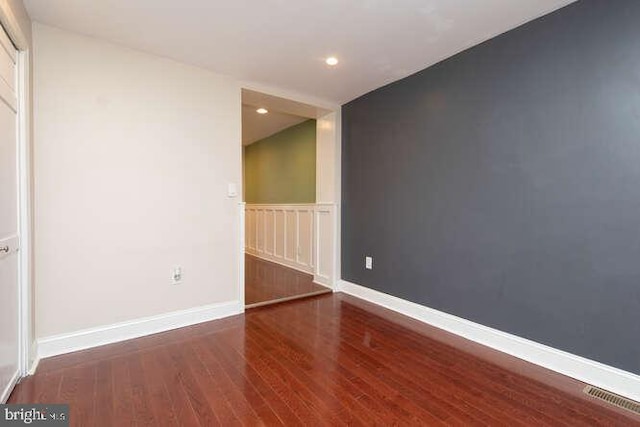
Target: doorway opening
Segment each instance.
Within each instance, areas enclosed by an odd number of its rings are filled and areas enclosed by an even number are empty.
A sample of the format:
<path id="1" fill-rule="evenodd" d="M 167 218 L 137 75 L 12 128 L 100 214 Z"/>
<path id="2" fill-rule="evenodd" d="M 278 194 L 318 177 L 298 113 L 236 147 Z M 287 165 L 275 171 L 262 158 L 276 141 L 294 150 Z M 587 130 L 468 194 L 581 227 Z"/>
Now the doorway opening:
<path id="1" fill-rule="evenodd" d="M 337 230 L 335 178 L 336 144 L 338 140 L 335 111 L 243 88 L 242 95 L 242 115 L 244 230 L 244 293 L 245 307 L 250 308 L 318 295 L 332 291 L 335 279 Z"/>

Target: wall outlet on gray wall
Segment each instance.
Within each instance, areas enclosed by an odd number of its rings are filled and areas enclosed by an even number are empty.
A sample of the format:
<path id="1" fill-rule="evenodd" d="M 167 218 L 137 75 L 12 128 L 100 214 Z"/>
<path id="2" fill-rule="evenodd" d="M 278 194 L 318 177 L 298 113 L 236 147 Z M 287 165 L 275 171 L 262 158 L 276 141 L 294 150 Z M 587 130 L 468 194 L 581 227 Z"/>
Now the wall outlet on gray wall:
<path id="1" fill-rule="evenodd" d="M 369 256 L 366 256 L 365 259 L 365 268 L 371 270 L 373 269 L 373 258 Z"/>

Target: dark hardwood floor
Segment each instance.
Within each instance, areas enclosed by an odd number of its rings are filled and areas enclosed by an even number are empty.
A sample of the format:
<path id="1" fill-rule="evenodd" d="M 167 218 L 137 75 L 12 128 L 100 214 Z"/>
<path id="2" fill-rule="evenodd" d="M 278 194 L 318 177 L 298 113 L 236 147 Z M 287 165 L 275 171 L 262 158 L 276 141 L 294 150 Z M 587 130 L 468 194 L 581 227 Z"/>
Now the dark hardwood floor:
<path id="1" fill-rule="evenodd" d="M 607 406 L 582 394 L 583 384 L 357 299 L 341 294 L 331 294 L 250 310 L 245 314 L 98 348 L 43 360 L 36 373 L 19 384 L 9 402 L 66 402 L 70 403 L 72 426 L 175 425 L 201 426 L 224 425 L 516 425 L 625 426 L 640 425 L 640 418 L 616 408 Z"/>
<path id="2" fill-rule="evenodd" d="M 329 288 L 313 283 L 313 275 L 308 274 L 246 254 L 245 259 L 245 304 L 249 307 L 255 307 L 272 303 L 280 302 L 332 292 Z"/>

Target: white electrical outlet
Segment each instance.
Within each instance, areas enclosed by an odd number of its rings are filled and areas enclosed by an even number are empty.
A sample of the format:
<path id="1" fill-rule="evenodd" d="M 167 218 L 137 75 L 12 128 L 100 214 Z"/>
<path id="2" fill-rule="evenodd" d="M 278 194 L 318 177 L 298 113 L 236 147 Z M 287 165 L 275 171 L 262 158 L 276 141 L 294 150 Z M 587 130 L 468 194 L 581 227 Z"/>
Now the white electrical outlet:
<path id="1" fill-rule="evenodd" d="M 371 270 L 373 269 L 373 258 L 369 256 L 366 256 L 365 259 L 365 268 Z"/>
<path id="2" fill-rule="evenodd" d="M 179 266 L 173 268 L 172 273 L 171 280 L 174 285 L 180 284 L 182 281 L 182 268 Z"/>

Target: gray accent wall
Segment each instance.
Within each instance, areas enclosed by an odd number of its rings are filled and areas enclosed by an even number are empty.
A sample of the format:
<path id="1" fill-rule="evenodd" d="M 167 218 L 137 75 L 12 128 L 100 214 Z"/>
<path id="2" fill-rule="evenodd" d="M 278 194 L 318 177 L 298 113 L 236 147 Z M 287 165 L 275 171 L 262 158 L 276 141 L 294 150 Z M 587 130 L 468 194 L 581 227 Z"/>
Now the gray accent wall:
<path id="1" fill-rule="evenodd" d="M 470 49 L 418 73 L 363 96 L 343 106 L 342 271 L 343 279 L 563 350 L 640 374 L 640 0 L 582 0 Z M 374 257 L 374 270 L 365 270 L 364 256 Z"/>

